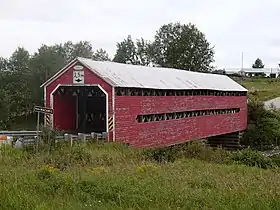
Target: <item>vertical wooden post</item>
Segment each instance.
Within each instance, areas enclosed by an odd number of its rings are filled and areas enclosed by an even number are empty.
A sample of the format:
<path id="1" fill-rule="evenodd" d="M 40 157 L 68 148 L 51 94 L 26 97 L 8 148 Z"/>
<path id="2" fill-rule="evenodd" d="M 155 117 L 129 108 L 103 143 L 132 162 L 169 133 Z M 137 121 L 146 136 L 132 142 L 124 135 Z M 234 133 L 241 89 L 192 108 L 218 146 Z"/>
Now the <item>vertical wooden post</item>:
<path id="1" fill-rule="evenodd" d="M 112 87 L 112 109 L 113 125 L 113 131 L 112 129 L 113 133 L 113 141 L 114 143 L 116 139 L 115 130 L 115 89 L 116 88 Z M 110 139 L 109 140 L 109 135 L 110 131 L 108 129 L 107 135 L 108 143 Z"/>
<path id="2" fill-rule="evenodd" d="M 51 140 L 50 140 L 50 130 L 49 130 L 49 132 L 48 132 L 48 146 L 49 148 L 48 149 L 49 156 L 51 152 Z M 50 128 L 49 128 L 50 129 Z"/>
<path id="3" fill-rule="evenodd" d="M 51 150 L 51 141 L 50 136 L 51 132 L 50 119 L 50 114 L 46 114 L 46 123 L 48 131 L 48 136 L 47 134 L 48 142 L 48 152 L 50 156 Z"/>
<path id="4" fill-rule="evenodd" d="M 40 112 L 37 112 L 37 132 L 36 147 L 36 154 L 38 158 L 39 143 L 39 133 L 40 119 Z"/>
<path id="5" fill-rule="evenodd" d="M 40 113 L 44 113 L 45 115 L 45 125 L 46 123 L 48 124 L 47 127 L 49 127 L 50 123 L 50 115 L 53 115 L 53 109 L 47 108 L 45 107 L 35 106 L 34 109 L 35 112 L 37 112 L 37 131 L 36 148 L 36 154 L 38 157 L 39 145 L 40 136 L 39 138 L 40 117 Z M 49 147 L 50 147 L 50 131 L 49 129 L 48 135 L 48 139 Z M 48 118 L 46 117 L 49 116 Z M 50 148 L 49 149 L 50 152 Z"/>

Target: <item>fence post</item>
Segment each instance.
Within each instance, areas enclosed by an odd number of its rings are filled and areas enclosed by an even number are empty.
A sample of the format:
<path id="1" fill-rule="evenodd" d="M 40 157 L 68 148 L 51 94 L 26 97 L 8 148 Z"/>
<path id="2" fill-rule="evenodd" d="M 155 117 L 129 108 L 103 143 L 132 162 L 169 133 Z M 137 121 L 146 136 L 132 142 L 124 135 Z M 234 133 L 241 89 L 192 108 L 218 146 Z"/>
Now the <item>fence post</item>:
<path id="1" fill-rule="evenodd" d="M 37 130 L 36 145 L 36 156 L 38 157 L 39 143 L 39 132 L 40 118 L 40 112 L 37 112 Z"/>
<path id="2" fill-rule="evenodd" d="M 73 145 L 73 137 L 71 133 L 70 135 L 70 142 L 71 148 Z"/>

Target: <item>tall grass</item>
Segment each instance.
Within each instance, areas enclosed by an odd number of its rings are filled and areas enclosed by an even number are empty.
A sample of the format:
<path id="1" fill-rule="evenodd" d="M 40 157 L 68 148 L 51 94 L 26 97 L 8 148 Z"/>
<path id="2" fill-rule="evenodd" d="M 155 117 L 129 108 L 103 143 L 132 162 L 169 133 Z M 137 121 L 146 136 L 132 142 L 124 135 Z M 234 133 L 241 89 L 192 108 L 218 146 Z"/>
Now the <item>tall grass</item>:
<path id="1" fill-rule="evenodd" d="M 265 170 L 257 167 L 246 167 L 246 162 L 262 161 L 261 157 L 244 161 L 242 157 L 245 152 L 231 153 L 221 149 L 215 150 L 199 144 L 184 145 L 160 150 L 134 150 L 119 144 L 106 144 L 102 145 L 91 144 L 89 145 L 77 145 L 72 148 L 65 145 L 61 145 L 53 150 L 50 156 L 47 152 L 42 151 L 37 159 L 32 153 L 7 147 L 1 148 L 0 159 L 0 209 L 271 209 L 280 207 L 279 192 L 279 185 L 280 175 L 277 168 Z"/>

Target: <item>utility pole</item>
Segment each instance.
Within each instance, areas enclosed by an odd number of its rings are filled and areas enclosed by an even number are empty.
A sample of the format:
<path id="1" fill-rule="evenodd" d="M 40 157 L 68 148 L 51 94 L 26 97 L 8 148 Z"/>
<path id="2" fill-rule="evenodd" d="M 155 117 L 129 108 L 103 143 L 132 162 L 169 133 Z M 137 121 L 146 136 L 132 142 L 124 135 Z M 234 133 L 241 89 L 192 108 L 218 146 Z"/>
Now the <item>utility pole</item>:
<path id="1" fill-rule="evenodd" d="M 241 70 L 243 70 L 243 64 L 244 60 L 243 55 L 243 51 L 242 53 L 242 57 L 241 60 L 242 58 L 241 65 Z"/>

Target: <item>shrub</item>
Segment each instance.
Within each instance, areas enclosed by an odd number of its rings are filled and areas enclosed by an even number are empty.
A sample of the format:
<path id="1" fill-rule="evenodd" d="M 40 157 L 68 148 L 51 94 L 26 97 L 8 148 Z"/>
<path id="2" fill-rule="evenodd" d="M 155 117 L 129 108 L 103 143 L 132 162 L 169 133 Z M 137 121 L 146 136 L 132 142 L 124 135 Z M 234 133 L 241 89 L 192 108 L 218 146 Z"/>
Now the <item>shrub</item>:
<path id="1" fill-rule="evenodd" d="M 90 162 L 91 156 L 89 152 L 87 151 L 86 147 L 85 147 L 81 145 L 76 145 L 78 146 L 73 147 L 71 151 L 71 157 L 74 162 L 85 163 L 86 163 Z"/>
<path id="2" fill-rule="evenodd" d="M 145 157 L 152 161 L 156 161 L 161 163 L 166 162 L 173 162 L 180 158 L 193 158 L 203 160 L 209 162 L 220 164 L 240 164 L 262 168 L 264 169 L 273 168 L 280 166 L 280 156 L 272 158 L 266 157 L 260 152 L 252 149 L 246 149 L 238 151 L 230 151 L 220 148 L 212 148 L 209 146 L 198 141 L 188 143 L 174 146 L 166 148 L 162 148 L 146 150 L 144 152 Z M 149 166 L 144 165 L 137 168 L 137 172 L 143 171 L 149 170 Z"/>
<path id="3" fill-rule="evenodd" d="M 240 151 L 234 152 L 231 153 L 228 159 L 228 163 L 232 163 L 243 164 L 249 166 L 253 166 L 265 169 L 277 167 L 274 161 L 271 158 L 267 157 L 266 157 L 261 153 L 257 151 L 255 151 L 251 149 L 245 149 Z"/>
<path id="4" fill-rule="evenodd" d="M 147 159 L 154 160 L 158 162 L 173 162 L 178 159 L 184 157 L 195 158 L 199 157 L 202 153 L 207 153 L 208 149 L 207 147 L 200 142 L 194 141 L 193 142 L 189 142 L 181 144 L 171 146 L 167 147 L 159 148 L 148 149 L 144 150 L 144 155 Z"/>
<path id="5" fill-rule="evenodd" d="M 202 160 L 209 161 L 207 162 L 223 163 L 224 161 L 227 157 L 229 153 L 229 152 L 221 148 L 215 149 L 212 148 L 206 144 L 205 144 L 200 141 L 193 141 L 186 143 L 163 148 L 152 149 L 144 150 L 144 157 L 147 159 L 163 163 L 164 162 L 173 162 L 178 159 L 185 157 L 186 158 L 196 158 Z"/>
<path id="6" fill-rule="evenodd" d="M 248 106 L 248 123 L 249 121 L 247 132 L 246 131 L 242 143 L 243 144 L 259 150 L 265 150 L 274 147 L 274 144 L 277 139 L 280 139 L 280 117 L 278 112 L 274 110 L 267 110 L 264 108 L 264 104 L 253 97 L 250 96 Z"/>
<path id="7" fill-rule="evenodd" d="M 87 149 L 84 145 L 76 145 L 72 147 L 65 146 L 63 147 L 57 147 L 57 150 L 53 152 L 51 156 L 48 156 L 44 157 L 44 163 L 49 164 L 53 165 L 62 171 L 67 169 L 70 165 L 78 164 L 83 166 L 90 163 L 91 161 L 91 155 Z"/>
<path id="8" fill-rule="evenodd" d="M 173 162 L 177 159 L 181 157 L 182 157 L 182 153 L 181 153 L 180 149 L 177 148 L 180 146 L 169 146 L 171 147 L 167 147 L 152 149 L 147 149 L 143 151 L 144 158 L 152 160 L 154 160 L 161 163 L 168 162 Z"/>
<path id="9" fill-rule="evenodd" d="M 56 136 L 62 135 L 64 134 L 52 128 L 47 127 L 45 126 L 41 126 L 40 130 L 42 131 L 42 141 L 46 146 L 49 142 L 47 141 L 51 140 L 50 141 L 51 146 L 53 146 L 55 142 Z"/>
<path id="10" fill-rule="evenodd" d="M 205 160 L 213 154 L 212 148 L 207 145 L 202 143 L 199 141 L 193 141 L 181 146 L 181 149 L 184 157 L 193 158 L 197 158 Z"/>
<path id="11" fill-rule="evenodd" d="M 54 178 L 54 173 L 53 175 L 52 171 L 51 171 L 46 168 L 44 168 L 40 170 L 37 174 L 37 178 L 42 181 L 45 180 L 49 179 Z"/>
<path id="12" fill-rule="evenodd" d="M 273 156 L 269 158 L 273 161 L 273 162 L 275 166 L 280 167 L 280 155 L 276 155 L 278 156 Z"/>

